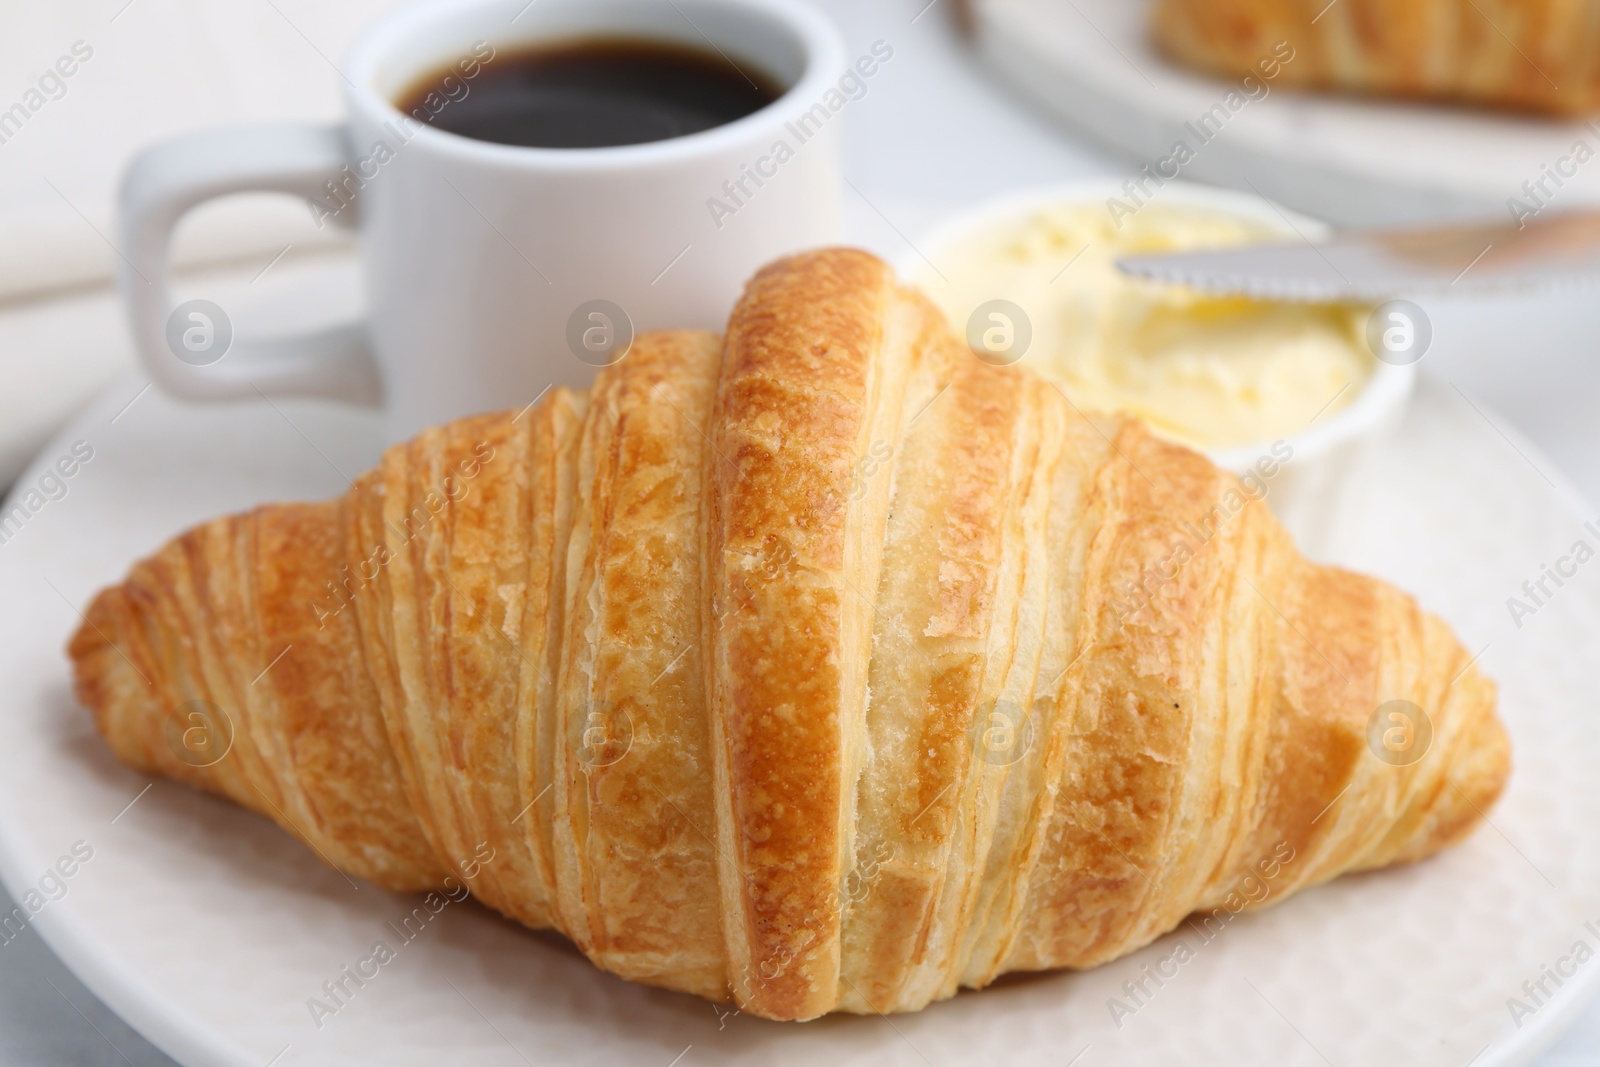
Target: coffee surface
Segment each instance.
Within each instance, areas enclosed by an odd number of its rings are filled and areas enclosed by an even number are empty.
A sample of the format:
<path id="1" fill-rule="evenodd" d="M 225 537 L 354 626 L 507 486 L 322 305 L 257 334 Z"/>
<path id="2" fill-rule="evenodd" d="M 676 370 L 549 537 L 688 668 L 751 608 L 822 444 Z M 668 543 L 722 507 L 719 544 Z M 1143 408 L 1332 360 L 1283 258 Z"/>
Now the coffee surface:
<path id="1" fill-rule="evenodd" d="M 594 148 L 644 143 L 684 136 L 731 122 L 762 108 L 782 94 L 776 82 L 750 64 L 713 52 L 663 42 L 618 38 L 596 38 L 518 51 L 500 50 L 467 79 L 454 67 L 422 78 L 398 99 L 397 107 L 416 118 L 458 135 L 501 144 L 550 148 Z"/>

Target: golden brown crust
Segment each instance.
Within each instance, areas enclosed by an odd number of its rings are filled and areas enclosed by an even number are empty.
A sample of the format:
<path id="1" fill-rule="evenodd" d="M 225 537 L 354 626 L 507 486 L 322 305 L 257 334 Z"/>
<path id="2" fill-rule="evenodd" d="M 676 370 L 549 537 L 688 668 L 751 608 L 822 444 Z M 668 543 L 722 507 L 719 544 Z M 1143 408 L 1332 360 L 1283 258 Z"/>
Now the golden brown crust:
<path id="1" fill-rule="evenodd" d="M 847 775 L 843 729 L 847 716 L 846 616 L 855 609 L 845 581 L 851 471 L 870 412 L 870 373 L 883 338 L 883 305 L 891 281 L 883 265 L 870 257 L 840 255 L 816 271 L 799 272 L 785 262 L 759 272 L 729 324 L 724 362 L 711 421 L 705 552 L 710 609 L 705 625 L 715 729 L 723 898 L 729 923 L 730 968 L 737 996 L 763 1014 L 792 1018 L 814 1016 L 835 1000 L 839 927 L 836 888 L 843 871 L 839 816 Z"/>
<path id="2" fill-rule="evenodd" d="M 1278 84 L 1420 99 L 1437 99 L 1580 118 L 1600 110 L 1600 4 L 1587 0 L 1345 0 L 1332 5 L 1323 0 L 1162 0 L 1155 9 L 1154 38 L 1163 51 L 1183 64 L 1228 78 L 1268 75 Z"/>
<path id="3" fill-rule="evenodd" d="M 648 334 L 585 395 L 556 391 L 524 410 L 461 420 L 396 448 L 336 502 L 266 507 L 185 533 L 96 599 L 70 647 L 79 697 L 124 761 L 220 793 L 275 819 L 338 868 L 394 889 L 451 889 L 460 884 L 510 917 L 562 931 L 600 966 L 631 979 L 726 1000 L 773 1019 L 913 1009 L 1016 969 L 1092 966 L 1136 949 L 1186 919 L 1204 929 L 1341 873 L 1425 857 L 1469 832 L 1499 793 L 1510 767 L 1492 690 L 1445 625 L 1378 580 L 1308 563 L 1239 481 L 1128 421 L 1084 415 L 1043 379 L 977 361 L 926 302 L 866 253 L 832 249 L 778 262 L 753 280 L 722 341 L 705 333 Z M 1420 705 L 1434 730 L 1427 755 L 1409 764 L 1376 757 L 1368 722 L 1392 699 Z M 201 761 L 180 743 L 194 699 L 222 707 L 234 729 L 227 757 Z"/>
<path id="4" fill-rule="evenodd" d="M 623 363 L 600 377 L 592 396 L 577 464 L 580 474 L 568 560 L 570 582 L 561 674 L 564 773 L 557 777 L 556 804 L 570 829 L 557 835 L 573 871 L 564 924 L 580 948 L 617 974 L 721 999 L 727 987 L 717 869 L 711 740 L 701 648 L 701 483 L 706 439 L 685 413 L 707 410 L 720 362 L 720 339 L 711 333 L 643 335 Z"/>

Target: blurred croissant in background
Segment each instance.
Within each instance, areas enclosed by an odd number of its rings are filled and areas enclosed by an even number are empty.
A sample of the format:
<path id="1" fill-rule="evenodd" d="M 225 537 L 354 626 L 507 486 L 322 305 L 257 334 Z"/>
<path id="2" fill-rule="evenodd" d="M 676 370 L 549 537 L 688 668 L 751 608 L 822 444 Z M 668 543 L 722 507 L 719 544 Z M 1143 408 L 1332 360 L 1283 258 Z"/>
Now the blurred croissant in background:
<path id="1" fill-rule="evenodd" d="M 1450 101 L 1578 118 L 1600 112 L 1600 0 L 1158 0 L 1154 8 L 1153 36 L 1161 49 L 1173 59 L 1199 70 L 1229 78 L 1251 75 L 1282 41 L 1293 49 L 1293 60 L 1282 64 L 1279 84 L 1397 97 Z"/>
<path id="2" fill-rule="evenodd" d="M 96 598 L 71 646 L 78 695 L 123 761 L 229 797 L 275 820 L 344 871 L 398 891 L 438 889 L 473 856 L 472 894 L 521 923 L 560 930 L 599 966 L 631 980 L 690 992 L 775 1019 L 914 1010 L 1010 971 L 1094 966 L 1144 946 L 1197 910 L 1226 916 L 1255 903 L 1341 875 L 1427 856 L 1470 832 L 1503 788 L 1510 762 L 1492 688 L 1442 621 L 1384 582 L 1305 561 L 1261 501 L 1200 455 L 1156 439 L 1135 421 L 1085 416 L 1044 378 L 979 361 L 926 301 L 865 252 L 828 249 L 771 264 L 750 283 L 723 337 L 697 332 L 647 334 L 586 393 L 556 390 L 523 411 L 464 418 L 393 449 L 338 500 L 266 506 L 186 532 Z M 1411 760 L 1380 759 L 1368 738 L 1371 725 L 1432 729 Z M 185 739 L 198 701 L 228 734 L 204 760 Z M 1395 700 L 1417 709 L 1410 718 L 1377 714 Z"/>

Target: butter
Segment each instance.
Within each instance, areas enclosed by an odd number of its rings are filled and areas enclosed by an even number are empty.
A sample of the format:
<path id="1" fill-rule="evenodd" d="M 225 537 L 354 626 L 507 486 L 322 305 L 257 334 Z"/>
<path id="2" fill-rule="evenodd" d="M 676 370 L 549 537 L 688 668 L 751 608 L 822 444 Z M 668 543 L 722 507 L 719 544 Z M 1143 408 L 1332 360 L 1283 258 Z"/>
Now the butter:
<path id="1" fill-rule="evenodd" d="M 1345 305 L 1286 304 L 1215 296 L 1123 276 L 1113 261 L 1132 254 L 1207 248 L 1284 239 L 1282 230 L 1213 209 L 1155 202 L 1115 225 L 1102 203 L 1076 203 L 1030 211 L 932 251 L 938 272 L 925 267 L 915 280 L 963 334 L 976 307 L 995 298 L 1013 302 L 1029 317 L 1032 337 L 1018 363 L 1056 380 L 1080 410 L 1132 413 L 1165 438 L 1201 449 L 1223 449 L 1289 437 L 1352 401 L 1377 365 L 1363 338 L 1367 309 Z"/>

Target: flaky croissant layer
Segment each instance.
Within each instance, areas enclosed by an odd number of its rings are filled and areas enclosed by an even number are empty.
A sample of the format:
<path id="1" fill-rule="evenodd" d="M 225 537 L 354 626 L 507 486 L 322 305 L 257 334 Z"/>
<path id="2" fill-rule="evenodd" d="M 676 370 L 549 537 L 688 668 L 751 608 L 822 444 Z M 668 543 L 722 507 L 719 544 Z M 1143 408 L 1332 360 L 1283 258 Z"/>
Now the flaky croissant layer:
<path id="1" fill-rule="evenodd" d="M 1426 856 L 1466 833 L 1501 790 L 1509 762 L 1491 688 L 1443 623 L 1383 582 L 1303 561 L 1265 507 L 1199 455 L 1155 440 L 1136 423 L 1086 417 L 1045 380 L 975 359 L 928 304 L 867 253 L 830 249 L 774 263 L 751 281 L 722 338 L 693 332 L 647 334 L 585 394 L 557 390 L 524 411 L 462 419 L 395 448 L 339 500 L 264 507 L 190 530 L 96 598 L 71 646 L 79 696 L 123 761 L 222 794 L 275 820 L 341 869 L 395 890 L 439 889 L 474 857 L 471 892 L 511 918 L 561 931 L 603 969 L 780 1019 L 915 1009 L 1011 970 L 1095 966 L 1146 944 L 1194 911 L 1238 910 L 1270 864 L 1274 899 L 1346 872 Z M 1376 759 L 1367 737 L 1378 706 L 1400 699 L 1421 707 L 1432 733 L 1420 760 Z"/>
<path id="2" fill-rule="evenodd" d="M 1229 78 L 1255 78 L 1244 86 L 1253 90 L 1262 79 L 1290 85 L 1410 98 L 1428 98 L 1577 118 L 1600 112 L 1600 0 L 1182 0 L 1159 0 L 1154 6 L 1153 37 L 1164 52 L 1187 65 Z"/>

